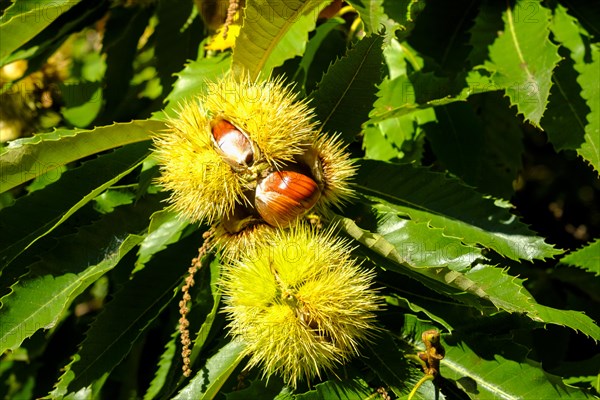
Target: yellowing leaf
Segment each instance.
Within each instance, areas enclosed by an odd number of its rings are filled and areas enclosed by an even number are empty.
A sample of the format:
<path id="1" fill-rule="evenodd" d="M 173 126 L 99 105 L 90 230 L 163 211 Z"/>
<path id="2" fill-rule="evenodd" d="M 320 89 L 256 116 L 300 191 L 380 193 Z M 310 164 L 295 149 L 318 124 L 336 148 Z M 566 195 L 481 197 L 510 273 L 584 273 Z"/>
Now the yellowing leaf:
<path id="1" fill-rule="evenodd" d="M 210 41 L 205 47 L 206 50 L 221 51 L 231 48 L 235 46 L 236 39 L 239 34 L 241 26 L 237 24 L 233 24 L 228 27 L 227 33 L 225 37 L 223 37 L 223 33 L 224 27 L 219 28 L 219 30 L 212 36 Z"/>

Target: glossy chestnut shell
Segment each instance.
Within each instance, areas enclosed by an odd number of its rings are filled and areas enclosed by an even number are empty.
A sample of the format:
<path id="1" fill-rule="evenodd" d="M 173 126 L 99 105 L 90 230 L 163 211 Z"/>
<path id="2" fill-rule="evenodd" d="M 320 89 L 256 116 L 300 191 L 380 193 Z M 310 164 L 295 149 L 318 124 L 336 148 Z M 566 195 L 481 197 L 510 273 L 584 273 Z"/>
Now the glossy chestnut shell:
<path id="1" fill-rule="evenodd" d="M 225 161 L 235 168 L 248 167 L 252 165 L 254 161 L 255 154 L 251 141 L 242 131 L 226 120 L 222 119 L 218 119 L 212 123 L 211 129 L 213 142 Z"/>
<path id="2" fill-rule="evenodd" d="M 320 191 L 316 182 L 308 176 L 298 172 L 290 171 L 275 171 L 266 176 L 257 186 L 255 197 L 255 208 L 263 219 L 269 224 L 273 226 L 277 226 L 286 227 L 297 218 L 303 215 L 313 207 L 320 197 Z"/>

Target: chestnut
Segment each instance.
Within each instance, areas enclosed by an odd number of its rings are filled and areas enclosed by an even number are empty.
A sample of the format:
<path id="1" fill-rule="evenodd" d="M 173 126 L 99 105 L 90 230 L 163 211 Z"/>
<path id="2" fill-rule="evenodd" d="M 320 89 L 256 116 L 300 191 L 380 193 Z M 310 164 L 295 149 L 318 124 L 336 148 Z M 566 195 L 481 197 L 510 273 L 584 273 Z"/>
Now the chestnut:
<path id="1" fill-rule="evenodd" d="M 321 193 L 317 184 L 313 179 L 308 176 L 298 172 L 290 171 L 276 171 L 269 174 L 261 181 L 257 185 L 255 196 L 255 208 L 260 215 L 268 225 L 286 227 L 297 218 L 308 212 L 315 204 L 318 200 Z"/>
<path id="2" fill-rule="evenodd" d="M 226 120 L 222 119 L 217 119 L 212 124 L 211 130 L 213 142 L 225 161 L 235 168 L 249 167 L 253 164 L 255 156 L 253 146 L 249 138 L 242 131 Z"/>

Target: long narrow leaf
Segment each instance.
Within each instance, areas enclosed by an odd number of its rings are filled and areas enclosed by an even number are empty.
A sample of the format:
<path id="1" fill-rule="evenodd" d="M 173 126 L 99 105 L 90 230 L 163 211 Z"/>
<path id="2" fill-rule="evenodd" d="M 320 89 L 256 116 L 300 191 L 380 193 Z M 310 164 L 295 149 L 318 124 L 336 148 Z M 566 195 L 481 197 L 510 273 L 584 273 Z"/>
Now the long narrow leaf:
<path id="1" fill-rule="evenodd" d="M 0 20 L 0 66 L 5 58 L 39 33 L 61 15 L 77 4 L 79 0 L 58 0 L 47 3 L 43 3 L 27 0 L 16 0 L 6 11 Z"/>
<path id="2" fill-rule="evenodd" d="M 147 329 L 150 324 L 170 302 L 176 293 L 175 289 L 187 271 L 190 259 L 195 255 L 189 252 L 190 244 L 197 242 L 198 238 L 193 235 L 157 255 L 144 269 L 134 274 L 132 279 L 128 281 L 105 307 L 86 333 L 86 338 L 81 345 L 81 350 L 77 353 L 79 360 L 70 365 L 70 370 L 74 376 L 69 385 L 69 391 L 76 391 L 91 384 L 103 374 L 111 370 L 126 356 L 135 340 Z"/>
<path id="3" fill-rule="evenodd" d="M 13 349 L 40 329 L 48 329 L 54 326 L 64 314 L 71 301 L 99 277 L 111 269 L 144 238 L 137 235 L 146 228 L 149 215 L 160 206 L 159 198 L 153 197 L 143 201 L 137 207 L 125 206 L 108 215 L 92 225 L 81 229 L 78 233 L 61 238 L 55 248 L 48 253 L 44 254 L 41 260 L 29 266 L 31 273 L 12 286 L 12 292 L 2 299 L 2 312 L 0 318 L 0 350 Z"/>
<path id="4" fill-rule="evenodd" d="M 0 210 L 0 231 L 3 235 L 4 240 L 3 247 L 0 251 L 0 268 L 5 266 L 9 263 L 18 255 L 42 237 L 49 233 L 65 221 L 78 210 L 94 198 L 123 177 L 127 175 L 141 164 L 148 154 L 148 143 L 144 142 L 127 146 L 91 161 L 85 163 L 80 167 L 64 173 L 60 180 L 48 186 L 43 190 L 36 191 L 20 199 L 13 206 Z"/>
<path id="5" fill-rule="evenodd" d="M 249 73 L 252 78 L 256 78 L 261 72 L 269 74 L 272 68 L 282 64 L 286 60 L 302 53 L 308 40 L 308 32 L 314 28 L 318 13 L 318 7 L 326 2 L 322 0 L 294 0 L 290 1 L 274 0 L 248 0 L 244 12 L 243 24 L 236 42 L 233 58 L 233 66 Z"/>
<path id="6" fill-rule="evenodd" d="M 32 137 L 12 141 L 7 147 L 0 150 L 0 192 L 6 191 L 20 184 L 43 174 L 52 172 L 56 168 L 82 158 L 127 144 L 147 140 L 152 132 L 157 132 L 164 129 L 164 124 L 157 121 L 146 120 L 115 124 L 90 130 L 76 130 L 60 129 L 49 133 L 39 134 Z"/>
<path id="7" fill-rule="evenodd" d="M 191 380 L 187 386 L 183 388 L 172 400 L 180 400 L 195 399 L 204 400 L 213 399 L 242 359 L 241 355 L 244 345 L 241 341 L 232 341 L 221 348 L 215 355 L 208 359 L 204 366 Z"/>
<path id="8" fill-rule="evenodd" d="M 360 133 L 362 124 L 367 121 L 369 113 L 376 98 L 376 85 L 380 83 L 382 70 L 383 54 L 382 50 L 383 36 L 373 35 L 362 40 L 342 58 L 332 65 L 319 83 L 317 88 L 311 95 L 315 104 L 317 116 L 321 122 L 323 131 L 341 132 L 343 140 L 347 143 L 353 142 L 356 135 Z"/>
<path id="9" fill-rule="evenodd" d="M 445 235 L 458 238 L 468 245 L 479 244 L 492 249 L 504 256 L 513 259 L 522 259 L 531 260 L 554 256 L 561 253 L 532 232 L 504 207 L 499 206 L 492 199 L 486 198 L 471 188 L 456 180 L 423 168 L 419 168 L 409 165 L 385 163 L 365 160 L 360 163 L 361 167 L 356 179 L 362 193 L 371 196 L 393 208 L 400 215 L 406 216 L 417 222 L 426 222 L 434 227 L 443 229 Z"/>

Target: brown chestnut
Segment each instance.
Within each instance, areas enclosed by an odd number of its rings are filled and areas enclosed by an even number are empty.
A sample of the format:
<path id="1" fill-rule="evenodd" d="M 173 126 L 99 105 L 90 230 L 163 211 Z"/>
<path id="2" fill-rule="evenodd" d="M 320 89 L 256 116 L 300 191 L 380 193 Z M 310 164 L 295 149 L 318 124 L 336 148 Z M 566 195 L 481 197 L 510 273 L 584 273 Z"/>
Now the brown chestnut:
<path id="1" fill-rule="evenodd" d="M 248 167 L 253 164 L 255 155 L 252 143 L 246 135 L 239 129 L 229 122 L 223 119 L 218 119 L 212 123 L 212 136 L 213 142 L 225 161 L 235 168 Z"/>
<path id="2" fill-rule="evenodd" d="M 286 227 L 297 218 L 305 214 L 313 207 L 320 197 L 320 191 L 316 182 L 311 178 L 304 174 L 292 171 L 275 171 L 266 176 L 257 186 L 255 197 L 255 205 L 256 209 L 262 218 L 269 224 L 273 226 L 277 226 Z"/>

